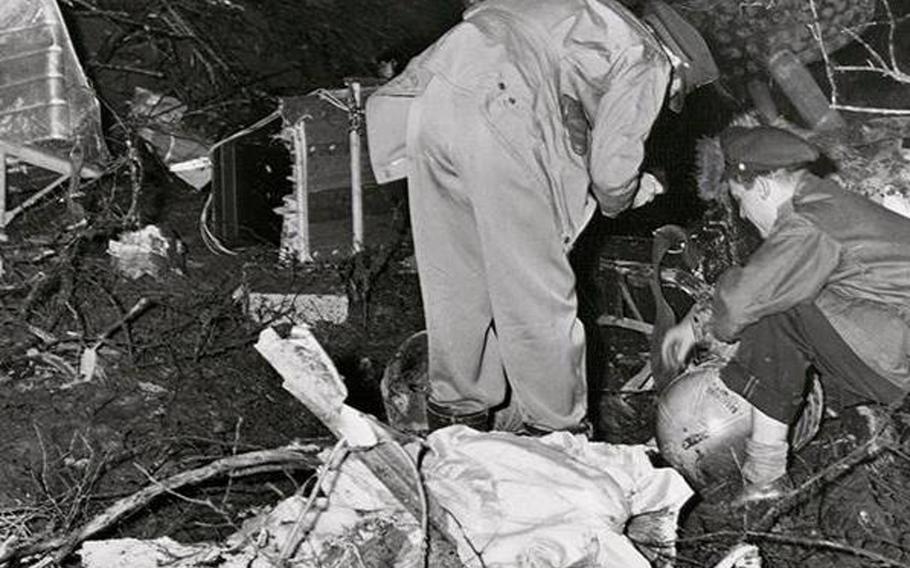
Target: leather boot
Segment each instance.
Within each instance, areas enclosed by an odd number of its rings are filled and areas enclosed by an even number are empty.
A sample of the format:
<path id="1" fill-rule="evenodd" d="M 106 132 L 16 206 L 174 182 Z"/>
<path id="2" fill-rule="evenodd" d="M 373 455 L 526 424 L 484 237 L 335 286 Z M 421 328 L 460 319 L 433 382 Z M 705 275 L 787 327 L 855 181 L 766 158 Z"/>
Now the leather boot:
<path id="1" fill-rule="evenodd" d="M 787 474 L 770 481 L 762 483 L 757 483 L 745 482 L 743 488 L 740 492 L 733 500 L 732 505 L 735 507 L 742 507 L 762 503 L 770 503 L 780 499 L 789 495 L 794 489 L 793 482 Z"/>
<path id="2" fill-rule="evenodd" d="M 746 441 L 745 458 L 742 470 L 743 480 L 743 489 L 733 501 L 734 506 L 739 506 L 776 500 L 788 494 L 793 487 L 786 470 L 788 450 L 788 444 L 784 442 L 776 442 L 768 443 L 756 441 L 750 438 Z"/>

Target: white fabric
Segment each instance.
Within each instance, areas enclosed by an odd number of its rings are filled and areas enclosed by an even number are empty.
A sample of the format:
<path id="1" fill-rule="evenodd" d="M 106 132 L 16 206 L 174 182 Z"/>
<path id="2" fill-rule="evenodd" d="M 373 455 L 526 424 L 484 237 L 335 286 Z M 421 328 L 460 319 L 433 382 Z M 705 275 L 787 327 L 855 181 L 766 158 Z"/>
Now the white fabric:
<path id="1" fill-rule="evenodd" d="M 652 467 L 643 447 L 591 443 L 584 437 L 561 432 L 537 439 L 499 432 L 480 433 L 464 426 L 454 426 L 431 433 L 427 441 L 431 449 L 422 466 L 428 491 L 452 517 L 452 533 L 464 535 L 459 544 L 459 555 L 467 567 L 480 566 L 478 555 L 486 567 L 554 568 L 574 565 L 638 567 L 651 565 L 623 532 L 631 517 L 649 513 L 664 513 L 674 527 L 679 510 L 693 492 L 675 469 Z"/>

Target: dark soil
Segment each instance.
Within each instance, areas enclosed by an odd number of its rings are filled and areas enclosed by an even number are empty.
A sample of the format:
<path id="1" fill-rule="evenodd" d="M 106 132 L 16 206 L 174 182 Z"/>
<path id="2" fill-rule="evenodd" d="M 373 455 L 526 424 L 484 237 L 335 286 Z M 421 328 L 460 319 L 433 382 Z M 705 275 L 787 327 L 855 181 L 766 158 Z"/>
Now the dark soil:
<path id="1" fill-rule="evenodd" d="M 201 242 L 196 224 L 205 196 L 176 185 L 168 189 L 159 224 L 179 235 L 189 249 L 183 274 L 170 269 L 158 280 L 146 275 L 137 280 L 124 279 L 113 270 L 102 238 L 81 241 L 77 265 L 59 278 L 65 282 L 47 293 L 51 300 L 34 300 L 28 325 L 18 316 L 28 288 L 6 291 L 2 374 L 0 378 L 0 456 L 0 511 L 24 510 L 31 513 L 18 528 L 25 535 L 35 531 L 61 531 L 83 522 L 114 501 L 147 485 L 152 477 L 160 479 L 234 453 L 281 446 L 295 440 L 326 440 L 329 432 L 281 387 L 281 379 L 252 347 L 262 326 L 248 319 L 232 295 L 245 281 L 280 283 L 291 292 L 324 291 L 328 285 L 345 292 L 344 267 L 329 262 L 299 270 L 278 269 L 276 249 L 252 246 L 234 257 L 211 254 Z M 352 405 L 382 417 L 377 383 L 385 360 L 406 336 L 423 327 L 416 276 L 399 262 L 409 254 L 402 248 L 388 270 L 377 276 L 366 323 L 360 306 L 354 305 L 349 323 L 316 325 L 315 332 L 347 381 Z M 165 534 L 184 540 L 212 539 L 234 530 L 224 518 L 211 519 L 212 512 L 169 498 L 118 528 L 119 532 L 142 538 Z M 73 379 L 65 366 L 77 367 L 84 337 L 94 337 L 141 297 L 151 298 L 152 306 L 135 319 L 128 332 L 115 333 L 99 352 L 102 370 L 91 382 L 67 386 Z M 235 484 L 223 508 L 233 516 L 243 514 L 247 505 L 271 502 L 295 488 L 300 476 L 290 475 Z M 38 210 L 13 229 L 8 249 L 24 255 L 39 249 L 22 243 L 55 237 L 36 226 L 37 218 L 55 218 L 63 204 L 56 202 Z M 54 264 L 14 265 L 25 283 L 41 269 L 53 273 Z M 39 328 L 55 335 L 46 343 L 32 333 Z M 200 490 L 223 494 L 225 485 Z"/>

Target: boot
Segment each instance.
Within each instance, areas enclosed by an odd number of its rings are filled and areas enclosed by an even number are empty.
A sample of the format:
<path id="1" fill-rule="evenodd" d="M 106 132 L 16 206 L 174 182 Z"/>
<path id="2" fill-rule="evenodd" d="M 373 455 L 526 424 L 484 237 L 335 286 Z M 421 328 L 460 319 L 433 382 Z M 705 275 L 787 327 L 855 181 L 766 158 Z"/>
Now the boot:
<path id="1" fill-rule="evenodd" d="M 491 412 L 487 409 L 466 413 L 455 413 L 450 408 L 439 405 L 428 400 L 426 406 L 428 430 L 431 432 L 448 426 L 460 424 L 465 425 L 482 432 L 487 432 L 491 430 L 492 422 Z"/>
<path id="2" fill-rule="evenodd" d="M 793 483 L 788 474 L 784 474 L 776 479 L 762 483 L 745 482 L 742 490 L 734 499 L 732 503 L 733 507 L 741 507 L 763 503 L 771 503 L 784 497 L 793 492 L 794 488 Z"/>
<path id="3" fill-rule="evenodd" d="M 745 460 L 742 472 L 743 478 L 743 488 L 741 492 L 734 500 L 734 506 L 741 506 L 755 503 L 773 501 L 786 495 L 792 488 L 792 484 L 787 473 L 787 462 L 788 446 L 787 442 L 771 443 L 765 443 L 756 441 L 750 438 L 746 443 Z"/>

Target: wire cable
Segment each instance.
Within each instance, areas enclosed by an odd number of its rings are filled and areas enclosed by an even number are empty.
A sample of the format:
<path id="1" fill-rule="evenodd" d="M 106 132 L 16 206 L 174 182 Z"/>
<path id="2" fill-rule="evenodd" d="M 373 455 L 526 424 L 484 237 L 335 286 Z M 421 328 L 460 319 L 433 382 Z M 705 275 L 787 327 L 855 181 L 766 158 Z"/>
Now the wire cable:
<path id="1" fill-rule="evenodd" d="M 205 247 L 215 254 L 222 254 L 236 256 L 238 252 L 225 246 L 210 228 L 209 223 L 213 193 L 209 193 L 200 215 L 199 222 L 199 232 Z M 214 169 L 216 163 L 214 157 L 215 151 L 223 145 L 253 132 L 281 117 L 281 110 L 276 110 L 253 124 L 236 132 L 225 138 L 214 143 L 209 149 L 208 155 Z M 216 187 L 213 183 L 213 192 Z"/>
<path id="2" fill-rule="evenodd" d="M 226 247 L 217 236 L 213 233 L 209 227 L 209 217 L 214 194 L 210 192 L 201 211 L 198 225 L 201 238 L 204 244 L 208 250 L 216 254 L 224 254 L 234 256 L 238 255 L 239 252 Z"/>

